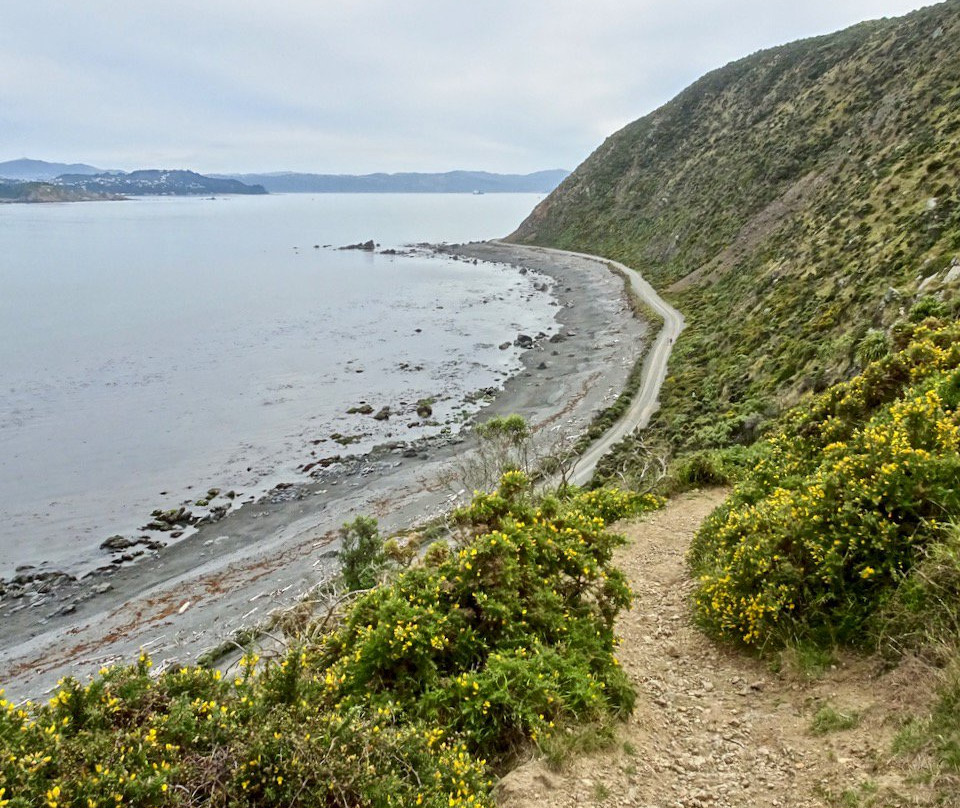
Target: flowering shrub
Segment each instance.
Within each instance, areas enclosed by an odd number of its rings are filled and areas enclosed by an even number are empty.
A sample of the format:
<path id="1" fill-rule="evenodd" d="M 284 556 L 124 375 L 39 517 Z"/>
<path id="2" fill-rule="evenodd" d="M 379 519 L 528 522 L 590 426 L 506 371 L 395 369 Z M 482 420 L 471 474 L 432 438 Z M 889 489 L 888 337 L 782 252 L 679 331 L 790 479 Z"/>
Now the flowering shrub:
<path id="1" fill-rule="evenodd" d="M 630 711 L 634 695 L 614 656 L 613 618 L 631 599 L 622 575 L 610 566 L 611 552 L 622 540 L 605 530 L 605 521 L 658 505 L 655 499 L 602 491 L 534 504 L 525 478 L 514 474 L 495 495 L 482 496 L 459 516 L 463 521 L 488 524 L 490 496 L 497 500 L 497 526 L 457 552 L 432 554 L 432 562 L 401 573 L 391 582 L 359 597 L 332 632 L 311 644 L 290 650 L 281 661 L 263 664 L 246 657 L 237 676 L 229 681 L 215 671 L 187 667 L 152 677 L 146 655 L 133 667 L 105 669 L 87 686 L 67 679 L 48 704 L 0 705 L 0 806 L 228 806 L 489 806 L 492 769 L 520 745 L 540 741 L 564 725 Z"/>
<path id="2" fill-rule="evenodd" d="M 945 522 L 960 515 L 960 323 L 942 328 L 915 327 L 908 347 L 867 367 L 859 377 L 830 389 L 806 408 L 787 415 L 782 430 L 767 441 L 759 462 L 726 503 L 709 518 L 696 537 L 690 558 L 700 578 L 694 601 L 701 622 L 716 635 L 755 645 L 800 634 L 821 635 L 832 640 L 856 642 L 869 619 L 917 561 L 924 548 L 940 537 Z"/>

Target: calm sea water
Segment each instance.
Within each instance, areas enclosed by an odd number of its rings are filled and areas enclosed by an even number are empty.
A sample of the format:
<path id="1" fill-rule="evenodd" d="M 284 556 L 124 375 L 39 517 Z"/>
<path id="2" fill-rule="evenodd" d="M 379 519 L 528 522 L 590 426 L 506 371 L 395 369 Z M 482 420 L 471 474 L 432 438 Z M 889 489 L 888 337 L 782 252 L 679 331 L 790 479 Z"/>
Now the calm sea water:
<path id="1" fill-rule="evenodd" d="M 537 279 L 500 266 L 468 264 L 428 255 L 396 257 L 326 248 L 375 238 L 385 249 L 413 242 L 468 241 L 501 236 L 514 228 L 538 201 L 534 195 L 279 195 L 206 199 L 149 199 L 112 203 L 0 206 L 0 576 L 8 576 L 22 563 L 78 572 L 109 560 L 97 547 L 110 534 L 134 535 L 154 507 L 173 507 L 214 487 L 237 490 L 244 498 L 283 480 L 297 480 L 296 467 L 317 458 L 434 432 L 460 415 L 465 394 L 499 383 L 519 367 L 517 352 L 497 347 L 520 332 L 552 331 L 550 296 L 532 289 Z M 415 403 L 433 397 L 437 427 L 413 428 Z M 362 401 L 397 412 L 386 422 L 345 412 Z M 334 433 L 361 437 L 348 451 L 330 440 Z"/>

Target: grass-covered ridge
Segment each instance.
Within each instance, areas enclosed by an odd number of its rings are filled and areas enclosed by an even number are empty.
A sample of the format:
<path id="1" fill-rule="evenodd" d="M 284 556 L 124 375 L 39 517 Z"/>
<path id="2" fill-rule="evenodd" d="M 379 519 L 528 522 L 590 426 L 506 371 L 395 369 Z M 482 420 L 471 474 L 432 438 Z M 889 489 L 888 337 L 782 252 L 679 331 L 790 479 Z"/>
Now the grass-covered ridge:
<path id="1" fill-rule="evenodd" d="M 457 547 L 432 547 L 422 564 L 359 596 L 336 623 L 265 666 L 248 657 L 235 679 L 195 667 L 151 675 L 148 657 L 132 667 L 107 670 L 86 686 L 69 680 L 47 704 L 0 705 L 0 806 L 79 806 L 427 806 L 488 805 L 494 772 L 528 744 L 548 747 L 568 727 L 603 721 L 632 710 L 634 695 L 615 658 L 614 618 L 631 600 L 623 576 L 611 566 L 611 554 L 623 540 L 605 529 L 608 521 L 658 506 L 656 498 L 607 490 L 535 499 L 524 476 L 511 471 L 496 492 L 479 496 L 457 516 L 467 538 Z"/>
<path id="2" fill-rule="evenodd" d="M 798 639 L 861 644 L 877 636 L 877 618 L 902 587 L 912 587 L 911 572 L 957 529 L 960 512 L 960 324 L 943 325 L 932 319 L 900 335 L 909 342 L 902 350 L 873 363 L 852 381 L 834 386 L 805 407 L 798 408 L 785 417 L 779 430 L 759 447 L 759 460 L 728 501 L 705 522 L 691 548 L 691 560 L 699 581 L 694 604 L 704 627 L 717 636 L 759 646 Z"/>
<path id="3" fill-rule="evenodd" d="M 642 272 L 687 317 L 687 328 L 678 341 L 661 397 L 660 432 L 681 452 L 752 442 L 767 424 L 798 401 L 862 370 L 869 345 L 914 307 L 930 299 L 955 318 L 960 308 L 960 171 L 960 1 L 950 0 L 901 18 L 862 24 L 841 32 L 764 51 L 710 73 L 667 104 L 609 137 L 517 230 L 514 240 L 591 252 L 622 261 Z"/>

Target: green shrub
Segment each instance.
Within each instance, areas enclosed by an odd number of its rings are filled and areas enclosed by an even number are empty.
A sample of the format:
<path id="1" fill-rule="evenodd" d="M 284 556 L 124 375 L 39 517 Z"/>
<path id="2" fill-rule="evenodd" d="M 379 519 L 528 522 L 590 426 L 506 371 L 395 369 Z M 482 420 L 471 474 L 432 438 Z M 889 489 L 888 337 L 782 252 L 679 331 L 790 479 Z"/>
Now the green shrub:
<path id="1" fill-rule="evenodd" d="M 151 678 L 146 657 L 135 667 L 110 669 L 85 688 L 68 679 L 48 704 L 16 708 L 4 701 L 0 706 L 0 742 L 6 755 L 0 764 L 1 800 L 10 808 L 34 806 L 226 806 L 429 805 L 433 806 L 466 805 L 468 796 L 488 794 L 490 784 L 483 762 L 471 757 L 462 743 L 446 738 L 441 730 L 366 709 L 332 710 L 316 700 L 324 685 L 298 654 L 293 654 L 257 673 L 249 663 L 242 675 L 229 682 L 218 673 L 190 667 Z"/>
<path id="2" fill-rule="evenodd" d="M 725 485 L 732 483 L 732 477 L 724 462 L 720 452 L 708 450 L 704 450 L 684 455 L 673 463 L 670 470 L 670 486 L 675 491 L 681 491 L 708 486 Z"/>
<path id="3" fill-rule="evenodd" d="M 856 358 L 860 365 L 864 366 L 872 362 L 879 360 L 888 354 L 890 346 L 889 339 L 884 331 L 879 329 L 869 329 L 859 344 L 856 351 Z"/>
<path id="4" fill-rule="evenodd" d="M 935 297 L 928 295 L 920 297 L 912 306 L 908 314 L 909 321 L 913 323 L 919 323 L 929 317 L 938 318 L 946 316 L 947 312 L 947 308 L 944 303 Z"/>
<path id="5" fill-rule="evenodd" d="M 700 579 L 694 602 L 702 624 L 715 635 L 754 645 L 809 636 L 828 642 L 859 642 L 869 621 L 922 556 L 924 549 L 941 538 L 944 521 L 960 516 L 960 439 L 960 324 L 934 330 L 920 327 L 905 350 L 869 366 L 858 378 L 830 389 L 809 407 L 786 416 L 782 429 L 763 446 L 763 456 L 730 499 L 705 522 L 696 537 L 689 557 Z"/>
<path id="6" fill-rule="evenodd" d="M 375 585 L 386 563 L 386 559 L 376 520 L 369 517 L 359 516 L 351 522 L 344 524 L 339 531 L 341 546 L 337 556 L 341 566 L 341 573 L 344 584 L 350 591 L 367 589 Z"/>
<path id="7" fill-rule="evenodd" d="M 451 476 L 457 485 L 476 491 L 486 491 L 497 487 L 506 472 L 514 470 L 521 472 L 525 475 L 531 471 L 531 432 L 524 418 L 516 414 L 503 417 L 495 417 L 477 425 L 473 430 L 478 441 L 475 450 L 458 458 Z"/>

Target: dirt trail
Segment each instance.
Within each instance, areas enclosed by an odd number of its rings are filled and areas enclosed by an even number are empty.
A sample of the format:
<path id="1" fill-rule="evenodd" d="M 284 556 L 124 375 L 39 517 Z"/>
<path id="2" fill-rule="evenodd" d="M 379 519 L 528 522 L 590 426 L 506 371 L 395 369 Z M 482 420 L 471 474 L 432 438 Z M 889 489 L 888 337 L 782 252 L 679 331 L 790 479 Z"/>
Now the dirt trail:
<path id="1" fill-rule="evenodd" d="M 706 491 L 676 497 L 663 510 L 623 528 L 631 543 L 620 551 L 619 564 L 627 572 L 639 602 L 620 618 L 619 632 L 623 640 L 618 657 L 638 689 L 638 702 L 633 716 L 620 727 L 617 744 L 601 752 L 570 758 L 559 772 L 550 770 L 543 760 L 530 761 L 505 777 L 497 790 L 501 808 L 536 808 L 576 806 L 638 806 L 642 808 L 718 808 L 933 805 L 932 795 L 912 779 L 902 760 L 890 758 L 891 741 L 903 716 L 922 712 L 932 673 L 913 662 L 882 674 L 876 659 L 844 658 L 814 679 L 792 664 L 773 674 L 770 665 L 711 642 L 692 625 L 688 603 L 692 584 L 683 557 L 697 526 L 724 497 L 725 491 Z M 858 714 L 860 723 L 854 728 L 817 735 L 811 730 L 815 714 L 827 705 L 844 715 Z"/>

